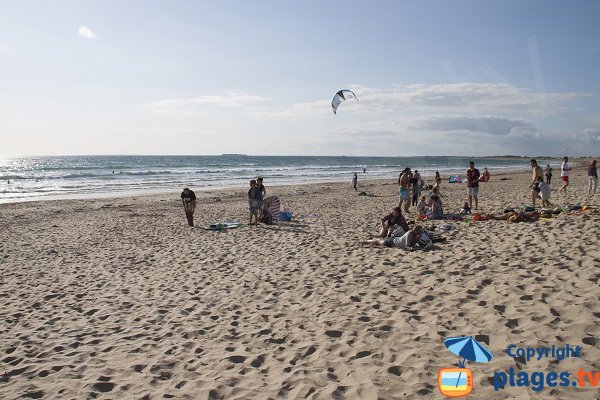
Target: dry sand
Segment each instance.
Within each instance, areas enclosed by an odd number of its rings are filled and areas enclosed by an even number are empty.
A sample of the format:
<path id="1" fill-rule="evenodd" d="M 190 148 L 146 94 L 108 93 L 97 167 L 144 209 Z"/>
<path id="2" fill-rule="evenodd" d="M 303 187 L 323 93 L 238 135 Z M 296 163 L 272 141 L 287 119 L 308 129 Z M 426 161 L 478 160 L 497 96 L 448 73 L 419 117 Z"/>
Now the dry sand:
<path id="1" fill-rule="evenodd" d="M 447 241 L 426 252 L 364 247 L 360 242 L 377 233 L 378 220 L 398 202 L 396 180 L 364 182 L 359 175 L 359 189 L 375 193 L 376 197 L 360 197 L 346 184 L 317 184 L 266 188 L 294 211 L 295 221 L 277 226 L 244 227 L 220 233 L 187 227 L 177 194 L 116 199 L 54 201 L 0 205 L 0 398 L 87 399 L 220 399 L 438 399 L 437 373 L 440 368 L 456 366 L 459 359 L 444 348 L 444 336 L 477 335 L 496 356 L 490 364 L 466 363 L 474 372 L 475 390 L 470 399 L 594 399 L 600 397 L 600 388 L 554 387 L 538 393 L 529 388 L 509 388 L 495 393 L 489 381 L 495 370 L 554 371 L 600 370 L 600 286 L 599 215 L 569 215 L 534 223 L 511 224 L 501 221 L 456 224 Z M 201 225 L 232 218 L 247 223 L 245 189 L 200 193 L 196 220 Z M 480 189 L 480 208 L 489 213 L 530 202 L 526 198 L 529 174 L 522 173 L 502 182 L 497 175 Z M 581 345 L 585 356 L 556 363 L 547 358 L 526 364 L 503 353 L 510 343 L 526 346 Z M 569 196 L 557 197 L 558 177 L 554 176 L 552 200 L 556 203 L 598 204 L 599 194 L 589 201 L 584 170 L 575 171 Z M 466 185 L 441 185 L 446 212 L 458 212 L 465 198 Z"/>

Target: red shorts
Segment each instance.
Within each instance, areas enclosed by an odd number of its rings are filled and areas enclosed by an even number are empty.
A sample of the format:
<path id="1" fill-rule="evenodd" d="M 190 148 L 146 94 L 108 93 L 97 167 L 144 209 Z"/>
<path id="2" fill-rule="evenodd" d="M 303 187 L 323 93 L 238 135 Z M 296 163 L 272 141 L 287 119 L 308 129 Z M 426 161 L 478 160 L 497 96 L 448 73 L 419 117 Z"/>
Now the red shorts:
<path id="1" fill-rule="evenodd" d="M 561 176 L 561 178 L 563 181 L 568 183 L 569 179 L 569 177 L 567 176 Z"/>

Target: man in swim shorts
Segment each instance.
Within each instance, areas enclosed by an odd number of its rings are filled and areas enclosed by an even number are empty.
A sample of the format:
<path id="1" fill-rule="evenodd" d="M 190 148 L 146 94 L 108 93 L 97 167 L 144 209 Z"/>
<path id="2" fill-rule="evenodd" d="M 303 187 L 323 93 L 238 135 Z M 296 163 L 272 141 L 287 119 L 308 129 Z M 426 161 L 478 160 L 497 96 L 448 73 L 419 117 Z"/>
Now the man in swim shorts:
<path id="1" fill-rule="evenodd" d="M 467 183 L 469 195 L 469 208 L 472 209 L 477 210 L 478 206 L 478 194 L 480 173 L 478 169 L 476 169 L 473 160 L 469 164 L 469 168 L 467 171 Z M 473 198 L 475 201 L 475 207 L 472 206 Z"/>
<path id="2" fill-rule="evenodd" d="M 411 201 L 410 197 L 411 185 L 410 181 L 413 176 L 411 170 L 407 167 L 399 177 L 398 182 L 399 186 L 400 186 L 399 190 L 400 200 L 399 207 L 403 208 L 401 207 L 404 202 L 404 212 L 407 213 L 409 212 L 410 203 Z"/>
<path id="3" fill-rule="evenodd" d="M 542 168 L 538 165 L 536 160 L 535 159 L 531 159 L 530 161 L 530 165 L 532 169 L 532 182 L 529 187 L 531 190 L 531 194 L 532 204 L 535 208 L 537 193 L 534 189 L 534 187 L 538 181 L 538 177 L 543 179 L 543 172 Z"/>

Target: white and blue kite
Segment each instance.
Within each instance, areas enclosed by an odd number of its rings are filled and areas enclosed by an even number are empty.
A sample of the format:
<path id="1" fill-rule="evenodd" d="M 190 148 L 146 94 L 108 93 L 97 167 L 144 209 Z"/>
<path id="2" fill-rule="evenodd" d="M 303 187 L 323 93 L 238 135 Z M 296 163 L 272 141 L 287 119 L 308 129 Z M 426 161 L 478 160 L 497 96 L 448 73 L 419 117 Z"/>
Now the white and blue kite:
<path id="1" fill-rule="evenodd" d="M 339 90 L 335 95 L 331 103 L 331 104 L 334 114 L 336 114 L 337 109 L 342 102 L 346 100 L 353 99 L 353 98 L 357 100 L 358 101 L 357 97 L 356 97 L 355 93 L 349 90 Z"/>

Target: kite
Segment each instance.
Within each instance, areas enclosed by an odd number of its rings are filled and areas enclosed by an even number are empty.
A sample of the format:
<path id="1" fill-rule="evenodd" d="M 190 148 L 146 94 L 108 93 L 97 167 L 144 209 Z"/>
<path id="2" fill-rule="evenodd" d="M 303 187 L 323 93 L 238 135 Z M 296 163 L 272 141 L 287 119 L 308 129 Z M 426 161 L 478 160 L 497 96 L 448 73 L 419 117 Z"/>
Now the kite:
<path id="1" fill-rule="evenodd" d="M 347 90 L 339 90 L 335 95 L 331 103 L 331 104 L 334 114 L 336 114 L 337 109 L 342 102 L 353 98 L 357 100 L 358 101 L 357 97 L 356 96 L 353 91 Z"/>

